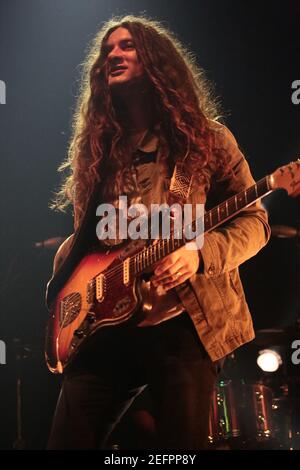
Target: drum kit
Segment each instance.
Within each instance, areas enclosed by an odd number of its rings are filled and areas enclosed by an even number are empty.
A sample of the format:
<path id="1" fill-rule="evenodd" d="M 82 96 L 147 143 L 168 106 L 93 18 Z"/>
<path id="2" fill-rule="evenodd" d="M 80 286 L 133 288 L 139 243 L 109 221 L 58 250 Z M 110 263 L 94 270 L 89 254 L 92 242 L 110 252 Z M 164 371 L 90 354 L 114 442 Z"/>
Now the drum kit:
<path id="1" fill-rule="evenodd" d="M 232 372 L 237 368 L 236 356 L 232 355 L 229 361 L 233 361 L 234 365 L 228 368 L 233 378 L 228 377 L 225 364 L 225 373 L 221 372 L 221 378 L 214 389 L 210 415 L 209 430 L 209 448 L 222 450 L 253 449 L 275 449 L 300 450 L 300 364 L 293 364 L 291 360 L 291 344 L 298 337 L 300 349 L 300 330 L 299 325 L 294 327 L 281 329 L 263 330 L 258 331 L 254 344 L 256 350 L 270 346 L 276 350 L 280 350 L 283 357 L 282 364 L 276 372 L 264 372 L 257 367 L 257 376 L 255 380 L 246 380 L 241 378 L 239 373 Z M 283 355 L 282 350 L 288 354 Z"/>
<path id="2" fill-rule="evenodd" d="M 209 449 L 275 449 L 300 450 L 300 314 L 294 326 L 261 330 L 257 331 L 255 340 L 249 346 L 245 363 L 239 350 L 227 358 L 219 380 L 214 390 L 210 413 L 209 430 Z M 300 248 L 300 229 L 282 225 L 272 225 L 272 236 L 278 238 L 290 238 L 297 242 L 296 248 Z M 265 368 L 258 357 L 266 352 L 273 354 L 277 361 L 276 367 L 272 368 L 274 363 Z"/>
<path id="3" fill-rule="evenodd" d="M 244 357 L 235 352 L 228 357 L 224 363 L 212 395 L 209 424 L 208 442 L 207 446 L 209 450 L 300 450 L 300 324 L 295 327 L 256 331 L 256 340 L 249 344 L 249 349 Z M 155 408 L 147 387 L 144 392 L 137 398 L 115 433 L 112 437 L 113 448 L 131 448 L 140 449 L 149 448 L 155 441 Z M 259 352 L 267 347 L 280 352 L 283 361 L 276 372 L 266 372 L 259 368 L 256 362 Z M 299 338 L 299 364 L 293 364 L 291 357 L 293 353 L 290 345 Z"/>

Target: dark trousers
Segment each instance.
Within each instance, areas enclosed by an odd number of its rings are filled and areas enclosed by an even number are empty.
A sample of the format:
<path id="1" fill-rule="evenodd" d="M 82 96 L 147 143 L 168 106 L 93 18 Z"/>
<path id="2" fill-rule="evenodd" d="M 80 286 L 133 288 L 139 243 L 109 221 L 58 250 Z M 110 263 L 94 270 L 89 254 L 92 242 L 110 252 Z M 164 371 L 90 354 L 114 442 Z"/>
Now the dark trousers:
<path id="1" fill-rule="evenodd" d="M 216 366 L 209 358 L 202 345 L 187 313 L 152 327 L 138 328 L 120 326 L 101 330 L 78 356 L 66 373 L 58 402 L 48 445 L 48 449 L 104 449 L 109 435 L 138 394 L 148 385 L 150 394 L 156 409 L 157 449 L 202 449 L 206 447 L 211 397 L 216 378 Z"/>

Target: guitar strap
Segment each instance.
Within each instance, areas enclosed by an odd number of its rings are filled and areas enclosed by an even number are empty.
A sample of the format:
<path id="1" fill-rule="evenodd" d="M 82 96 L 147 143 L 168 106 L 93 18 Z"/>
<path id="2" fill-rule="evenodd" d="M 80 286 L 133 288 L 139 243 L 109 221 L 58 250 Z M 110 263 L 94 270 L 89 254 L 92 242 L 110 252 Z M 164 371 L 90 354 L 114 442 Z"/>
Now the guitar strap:
<path id="1" fill-rule="evenodd" d="M 183 208 L 183 206 L 187 200 L 191 192 L 192 185 L 193 179 L 193 175 L 188 175 L 185 170 L 183 162 L 177 162 L 174 169 L 170 184 L 170 187 L 167 196 L 167 204 L 170 206 L 177 203 Z M 184 295 L 185 290 L 188 289 L 189 281 L 188 279 L 181 284 L 175 287 L 174 289 L 177 293 L 178 297 L 184 306 L 186 307 L 184 300 L 185 296 Z"/>
<path id="2" fill-rule="evenodd" d="M 189 196 L 191 191 L 193 176 L 188 176 L 184 168 L 184 164 L 181 162 L 177 162 L 174 169 L 170 184 L 170 186 L 167 197 L 167 204 L 171 205 L 178 202 L 181 206 L 185 203 Z"/>

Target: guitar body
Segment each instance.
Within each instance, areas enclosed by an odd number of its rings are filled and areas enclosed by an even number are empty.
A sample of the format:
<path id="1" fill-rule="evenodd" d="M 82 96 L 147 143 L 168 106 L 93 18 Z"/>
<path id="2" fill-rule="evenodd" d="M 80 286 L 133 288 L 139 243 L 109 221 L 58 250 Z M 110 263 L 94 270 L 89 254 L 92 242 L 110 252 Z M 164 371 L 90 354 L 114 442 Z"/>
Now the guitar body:
<path id="1" fill-rule="evenodd" d="M 47 364 L 51 372 L 62 373 L 65 368 L 84 345 L 89 337 L 102 327 L 107 326 L 113 326 L 130 320 L 140 309 L 142 298 L 140 290 L 140 278 L 136 277 L 131 280 L 124 278 L 124 259 L 140 249 L 140 244 L 132 241 L 126 248 L 118 249 L 105 253 L 99 252 L 94 252 L 83 257 L 64 286 L 56 297 L 54 302 L 50 309 L 50 317 L 47 328 L 46 337 L 46 348 L 45 352 Z"/>

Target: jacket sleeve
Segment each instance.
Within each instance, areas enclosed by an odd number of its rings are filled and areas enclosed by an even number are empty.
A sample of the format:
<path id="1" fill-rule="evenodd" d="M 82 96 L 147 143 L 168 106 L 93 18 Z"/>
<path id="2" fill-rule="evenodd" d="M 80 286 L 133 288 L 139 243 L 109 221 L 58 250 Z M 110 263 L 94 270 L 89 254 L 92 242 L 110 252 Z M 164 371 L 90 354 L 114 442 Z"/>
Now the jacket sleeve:
<path id="1" fill-rule="evenodd" d="M 270 236 L 270 229 L 266 212 L 259 201 L 245 209 L 232 219 L 216 229 L 205 234 L 203 247 L 201 248 L 202 262 L 200 266 L 201 272 L 208 277 L 213 276 L 218 276 L 226 272 L 234 269 L 247 260 L 255 255 L 267 242 Z M 228 129 L 224 126 L 219 125 L 219 129 L 216 134 L 216 145 L 225 150 L 230 155 L 230 164 L 232 171 L 232 175 L 218 182 L 215 189 L 221 202 L 254 184 L 255 182 L 251 174 L 248 163 L 240 150 L 234 137 Z"/>

